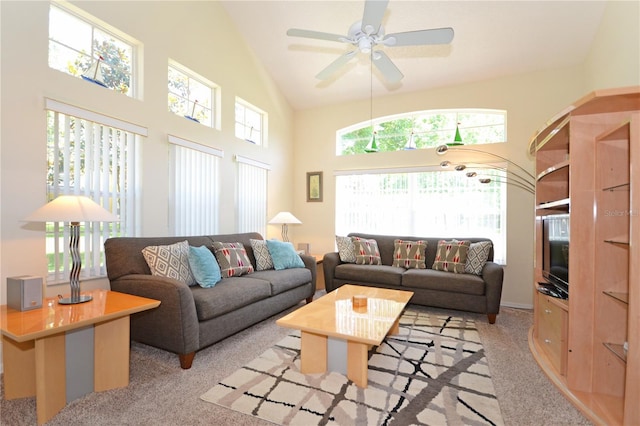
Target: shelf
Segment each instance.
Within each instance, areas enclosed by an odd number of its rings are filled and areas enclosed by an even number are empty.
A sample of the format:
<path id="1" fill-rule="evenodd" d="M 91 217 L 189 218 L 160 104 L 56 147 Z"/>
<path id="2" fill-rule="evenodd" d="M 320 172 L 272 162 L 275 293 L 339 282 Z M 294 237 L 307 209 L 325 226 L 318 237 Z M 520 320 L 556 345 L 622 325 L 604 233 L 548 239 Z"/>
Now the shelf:
<path id="1" fill-rule="evenodd" d="M 566 211 L 570 210 L 569 209 L 570 202 L 570 198 L 566 198 L 558 200 L 546 202 L 538 204 L 535 209 L 554 209 L 558 210 L 558 207 L 566 207 Z"/>
<path id="2" fill-rule="evenodd" d="M 624 303 L 628 304 L 629 302 L 629 297 L 628 293 L 624 292 L 608 291 L 603 291 L 604 294 Z"/>
<path id="3" fill-rule="evenodd" d="M 566 160 L 561 162 L 550 167 L 538 174 L 537 179 L 538 181 L 545 180 L 563 180 L 568 182 L 568 177 L 570 160 Z"/>
<path id="4" fill-rule="evenodd" d="M 630 183 L 622 183 L 624 184 L 620 184 L 608 187 L 602 189 L 602 191 L 608 192 L 621 191 L 630 191 Z"/>
<path id="5" fill-rule="evenodd" d="M 621 344 L 611 343 L 607 342 L 603 342 L 603 345 L 619 358 L 621 360 L 626 363 L 627 361 L 627 356 L 625 352 L 624 353 L 623 345 Z"/>
<path id="6" fill-rule="evenodd" d="M 566 115 L 552 124 L 553 128 L 548 132 L 540 142 L 536 141 L 534 146 L 536 152 L 541 150 L 544 146 L 545 149 L 559 149 L 559 145 L 568 147 L 568 143 L 569 137 L 568 138 L 569 128 L 568 124 L 570 121 L 570 114 Z"/>

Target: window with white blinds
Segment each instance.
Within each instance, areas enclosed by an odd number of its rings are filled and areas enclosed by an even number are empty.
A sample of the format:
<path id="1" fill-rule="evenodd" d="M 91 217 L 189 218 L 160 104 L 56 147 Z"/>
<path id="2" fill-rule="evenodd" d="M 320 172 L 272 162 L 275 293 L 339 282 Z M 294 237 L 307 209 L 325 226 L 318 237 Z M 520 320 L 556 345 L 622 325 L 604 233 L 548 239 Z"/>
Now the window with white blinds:
<path id="1" fill-rule="evenodd" d="M 266 238 L 267 214 L 267 187 L 268 173 L 271 165 L 237 155 L 235 156 L 238 166 L 238 177 L 237 232 L 257 232 Z"/>
<path id="2" fill-rule="evenodd" d="M 336 174 L 336 235 L 346 235 L 350 232 L 358 232 L 391 235 L 413 235 L 421 237 L 451 238 L 480 237 L 490 238 L 494 244 L 494 262 L 506 264 L 506 188 L 504 183 L 494 182 L 483 184 L 454 171 L 388 171 L 346 172 Z"/>
<path id="3" fill-rule="evenodd" d="M 138 135 L 146 136 L 146 128 L 76 107 L 46 99 L 48 137 L 47 142 L 47 200 L 52 200 L 60 195 L 85 195 L 120 218 L 119 222 L 81 223 L 81 235 L 79 243 L 82 265 L 81 278 L 105 276 L 103 241 L 111 236 L 136 236 L 139 210 L 136 204 L 137 178 L 136 170 Z M 65 248 L 69 246 L 69 228 L 63 223 L 46 223 L 46 248 L 49 276 L 46 282 L 53 284 L 68 280 L 71 261 L 69 253 Z"/>
<path id="4" fill-rule="evenodd" d="M 219 211 L 219 159 L 224 155 L 223 151 L 169 135 L 170 153 L 170 164 L 171 182 L 169 208 L 170 231 L 174 236 L 212 235 L 218 233 Z"/>

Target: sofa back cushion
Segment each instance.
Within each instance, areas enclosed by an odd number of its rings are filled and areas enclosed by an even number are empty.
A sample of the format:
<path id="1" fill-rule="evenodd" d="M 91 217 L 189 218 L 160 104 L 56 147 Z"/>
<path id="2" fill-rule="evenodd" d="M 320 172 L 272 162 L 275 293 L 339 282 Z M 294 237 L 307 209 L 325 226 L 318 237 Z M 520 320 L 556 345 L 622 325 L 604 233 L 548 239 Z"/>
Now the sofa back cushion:
<path id="1" fill-rule="evenodd" d="M 107 239 L 104 244 L 105 250 L 105 260 L 108 278 L 112 281 L 129 274 L 152 274 L 142 253 L 143 249 L 148 246 L 168 245 L 187 240 L 190 246 L 198 247 L 204 245 L 211 249 L 214 241 L 227 242 L 242 242 L 245 247 L 247 255 L 255 268 L 255 259 L 249 239 L 263 239 L 259 233 L 238 233 L 207 236 L 177 237 L 117 237 Z"/>
<path id="2" fill-rule="evenodd" d="M 487 238 L 450 236 L 437 238 L 433 237 L 408 236 L 388 235 L 383 235 L 359 233 L 349 233 L 348 236 L 355 236 L 368 239 L 375 239 L 377 243 L 381 258 L 382 264 L 392 266 L 394 258 L 394 251 L 395 247 L 394 242 L 397 239 L 415 241 L 422 240 L 427 242 L 426 253 L 426 267 L 431 269 L 435 259 L 439 240 L 466 240 L 472 243 L 483 241 L 492 241 Z M 493 261 L 493 245 L 489 254 L 488 261 Z"/>

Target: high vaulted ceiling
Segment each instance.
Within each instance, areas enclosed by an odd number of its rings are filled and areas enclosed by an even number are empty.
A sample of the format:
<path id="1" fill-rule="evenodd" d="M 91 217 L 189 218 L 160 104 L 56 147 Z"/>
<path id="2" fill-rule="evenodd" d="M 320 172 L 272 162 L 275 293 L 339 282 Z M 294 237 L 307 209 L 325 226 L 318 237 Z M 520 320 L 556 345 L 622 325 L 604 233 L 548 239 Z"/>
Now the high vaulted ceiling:
<path id="1" fill-rule="evenodd" d="M 361 99 L 410 92 L 548 69 L 578 65 L 585 60 L 600 24 L 607 1 L 417 1 L 390 0 L 382 24 L 387 34 L 442 27 L 453 27 L 455 35 L 451 45 L 395 47 L 383 47 L 384 51 L 404 74 L 404 79 L 396 85 L 386 84 L 374 66 L 372 79 L 369 55 L 360 53 L 329 80 L 319 81 L 314 76 L 352 46 L 347 44 L 286 36 L 289 27 L 345 35 L 353 23 L 362 19 L 365 0 L 322 1 L 307 0 L 301 1 L 231 1 L 221 2 L 248 44 L 294 109 L 304 109 Z"/>

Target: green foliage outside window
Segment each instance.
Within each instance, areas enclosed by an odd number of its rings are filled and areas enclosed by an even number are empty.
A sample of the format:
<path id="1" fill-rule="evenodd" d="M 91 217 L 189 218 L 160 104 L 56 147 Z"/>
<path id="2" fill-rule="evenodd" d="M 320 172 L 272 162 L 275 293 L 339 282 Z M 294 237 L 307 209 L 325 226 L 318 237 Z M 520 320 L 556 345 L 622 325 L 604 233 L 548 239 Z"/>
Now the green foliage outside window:
<path id="1" fill-rule="evenodd" d="M 455 137 L 456 125 L 458 125 L 464 144 L 476 144 L 506 142 L 506 111 L 484 111 L 480 110 L 466 111 L 452 111 L 426 111 L 415 113 L 405 114 L 401 116 L 387 117 L 364 123 L 339 131 L 337 137 L 337 155 L 348 155 L 366 153 L 365 149 L 371 140 L 373 128 L 376 132 L 376 141 L 380 152 L 390 152 L 408 149 L 418 149 L 433 148 L 443 144 L 451 143 Z"/>

